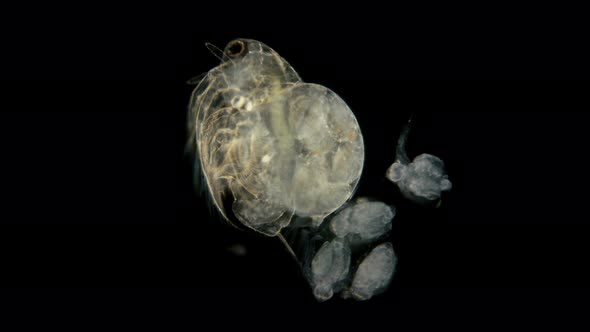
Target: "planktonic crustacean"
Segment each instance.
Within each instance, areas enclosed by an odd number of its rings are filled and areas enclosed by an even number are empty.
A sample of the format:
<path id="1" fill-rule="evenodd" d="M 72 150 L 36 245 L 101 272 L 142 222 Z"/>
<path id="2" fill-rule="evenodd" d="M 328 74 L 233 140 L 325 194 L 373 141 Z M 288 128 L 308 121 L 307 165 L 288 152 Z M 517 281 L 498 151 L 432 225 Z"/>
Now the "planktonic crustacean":
<path id="1" fill-rule="evenodd" d="M 324 86 L 303 82 L 293 68 L 271 48 L 256 40 L 235 39 L 222 51 L 209 44 L 210 50 L 221 60 L 220 64 L 202 76 L 192 94 L 189 109 L 190 150 L 195 154 L 196 179 L 202 179 L 202 189 L 207 191 L 215 207 L 228 222 L 241 225 L 267 236 L 277 236 L 300 265 L 316 299 L 325 302 L 338 292 L 344 298 L 367 300 L 387 289 L 395 270 L 397 257 L 390 242 L 386 242 L 396 211 L 395 206 L 364 198 L 351 199 L 361 176 L 364 162 L 364 144 L 359 126 L 351 110 L 339 96 Z"/>
<path id="2" fill-rule="evenodd" d="M 295 217 L 306 218 L 317 227 L 325 217 L 339 208 L 350 199 L 358 183 L 364 163 L 364 148 L 362 135 L 355 117 L 345 102 L 335 93 L 324 86 L 303 82 L 294 69 L 275 51 L 259 41 L 247 39 L 236 39 L 228 44 L 218 56 L 222 62 L 206 74 L 193 91 L 189 111 L 189 130 L 192 150 L 198 157 L 196 162 L 213 203 L 224 218 L 233 223 L 237 222 L 262 234 L 275 237 Z"/>
<path id="3" fill-rule="evenodd" d="M 436 202 L 436 206 L 440 206 L 442 192 L 448 191 L 452 188 L 452 184 L 444 170 L 444 162 L 439 158 L 430 154 L 422 154 L 416 157 L 411 162 L 407 155 L 406 150 L 406 142 L 409 134 L 411 123 L 411 119 L 404 127 L 400 135 L 396 149 L 396 161 L 386 170 L 386 178 L 398 186 L 403 196 L 408 199 L 419 204 L 426 205 Z"/>

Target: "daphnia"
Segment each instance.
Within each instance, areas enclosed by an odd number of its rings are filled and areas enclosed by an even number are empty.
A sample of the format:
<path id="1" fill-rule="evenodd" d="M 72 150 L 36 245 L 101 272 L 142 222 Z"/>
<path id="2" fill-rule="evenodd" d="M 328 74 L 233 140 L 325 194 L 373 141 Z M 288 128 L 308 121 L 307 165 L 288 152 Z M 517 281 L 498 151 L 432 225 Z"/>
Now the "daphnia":
<path id="1" fill-rule="evenodd" d="M 220 56 L 221 63 L 207 73 L 194 90 L 189 106 L 189 129 L 194 151 L 199 157 L 196 161 L 215 206 L 226 220 L 243 225 L 268 236 L 275 236 L 290 223 L 294 216 L 308 218 L 317 226 L 328 215 L 344 204 L 353 195 L 362 171 L 364 159 L 364 144 L 359 125 L 347 104 L 336 94 L 324 86 L 303 82 L 294 69 L 272 49 L 257 40 L 238 39 L 229 43 Z"/>
<path id="2" fill-rule="evenodd" d="M 228 44 L 223 51 L 208 45 L 222 62 L 200 78 L 192 94 L 189 106 L 189 146 L 195 157 L 195 178 L 202 180 L 201 186 L 225 220 L 237 226 L 241 225 L 262 234 L 279 237 L 300 265 L 316 299 L 323 302 L 339 292 L 342 297 L 366 300 L 386 289 L 392 278 L 398 260 L 390 242 L 383 242 L 389 233 L 396 210 L 393 206 L 363 198 L 351 201 L 362 173 L 365 155 L 363 137 L 356 118 L 345 102 L 333 91 L 321 85 L 304 82 L 286 60 L 265 44 L 252 39 L 236 39 Z"/>

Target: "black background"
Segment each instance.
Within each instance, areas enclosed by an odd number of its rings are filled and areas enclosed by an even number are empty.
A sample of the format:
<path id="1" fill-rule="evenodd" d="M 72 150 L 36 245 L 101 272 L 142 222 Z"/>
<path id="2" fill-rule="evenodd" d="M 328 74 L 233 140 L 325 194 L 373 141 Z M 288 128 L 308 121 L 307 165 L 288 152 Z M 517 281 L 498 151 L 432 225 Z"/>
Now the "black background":
<path id="1" fill-rule="evenodd" d="M 459 22 L 455 17 L 436 15 L 436 9 L 422 10 L 416 19 L 405 17 L 405 11 L 351 10 L 352 14 L 274 9 L 275 16 L 228 5 L 218 9 L 149 6 L 136 7 L 53 7 L 6 11 L 2 39 L 2 81 L 0 127 L 2 155 L 2 216 L 0 222 L 0 293 L 9 310 L 2 314 L 25 313 L 24 323 L 45 312 L 51 321 L 65 323 L 84 316 L 81 325 L 90 326 L 121 319 L 130 327 L 157 322 L 195 328 L 209 321 L 222 328 L 228 324 L 280 326 L 296 324 L 327 327 L 383 323 L 390 327 L 459 323 L 478 329 L 521 317 L 522 325 L 550 320 L 560 324 L 584 311 L 589 277 L 588 265 L 587 174 L 585 158 L 588 126 L 582 111 L 588 110 L 588 83 L 561 80 L 587 77 L 587 66 L 576 34 L 581 25 L 575 18 L 560 25 L 549 19 L 522 22 L 522 13 L 487 19 L 477 10 Z M 366 142 L 366 167 L 357 192 L 398 206 L 391 240 L 399 257 L 398 271 L 388 292 L 364 304 L 337 299 L 318 305 L 292 259 L 278 241 L 230 228 L 214 217 L 192 186 L 191 162 L 184 154 L 186 107 L 192 87 L 184 82 L 216 65 L 218 60 L 203 47 L 206 40 L 221 47 L 235 37 L 255 38 L 267 44 L 289 61 L 305 81 L 326 85 L 348 102 L 360 124 Z M 409 143 L 409 154 L 431 153 L 443 159 L 454 186 L 437 210 L 422 209 L 404 201 L 382 174 L 393 161 L 395 143 L 402 125 L 413 112 L 415 120 Z M 246 247 L 246 256 L 234 256 L 227 248 L 238 243 Z"/>

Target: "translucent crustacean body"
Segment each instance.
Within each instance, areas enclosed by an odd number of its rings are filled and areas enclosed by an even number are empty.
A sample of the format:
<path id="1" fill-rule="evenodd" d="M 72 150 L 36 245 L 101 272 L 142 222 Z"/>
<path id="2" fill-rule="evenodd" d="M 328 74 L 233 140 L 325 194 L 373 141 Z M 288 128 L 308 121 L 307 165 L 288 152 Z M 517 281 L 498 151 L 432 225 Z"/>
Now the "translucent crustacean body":
<path id="1" fill-rule="evenodd" d="M 209 71 L 197 85 L 191 98 L 189 114 L 189 128 L 194 151 L 198 156 L 197 165 L 200 169 L 213 202 L 224 218 L 231 222 L 237 221 L 256 231 L 269 236 L 277 235 L 296 216 L 310 219 L 316 227 L 327 216 L 349 200 L 356 188 L 364 164 L 364 145 L 359 126 L 352 112 L 343 100 L 331 90 L 320 85 L 303 82 L 293 68 L 271 48 L 256 40 L 238 39 L 229 43 L 221 56 L 221 64 Z"/>
<path id="2" fill-rule="evenodd" d="M 427 154 L 422 154 L 416 157 L 411 162 L 407 155 L 406 150 L 406 142 L 409 134 L 411 121 L 404 126 L 397 145 L 396 152 L 396 161 L 386 170 L 386 177 L 398 186 L 403 196 L 410 200 L 420 204 L 427 205 L 437 201 L 437 206 L 440 206 L 442 192 L 448 191 L 452 188 L 452 184 L 448 178 L 444 170 L 444 162 L 439 158 L 433 155 Z"/>

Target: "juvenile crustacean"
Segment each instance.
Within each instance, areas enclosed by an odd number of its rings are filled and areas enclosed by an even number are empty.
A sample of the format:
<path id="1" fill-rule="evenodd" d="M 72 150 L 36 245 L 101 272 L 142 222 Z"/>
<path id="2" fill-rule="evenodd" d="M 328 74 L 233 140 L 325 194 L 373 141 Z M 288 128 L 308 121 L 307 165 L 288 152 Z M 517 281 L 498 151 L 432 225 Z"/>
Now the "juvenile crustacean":
<path id="1" fill-rule="evenodd" d="M 410 130 L 411 124 L 411 120 L 405 125 L 399 138 L 396 150 L 396 161 L 386 170 L 386 177 L 398 186 L 402 195 L 406 198 L 419 204 L 430 205 L 436 201 L 436 206 L 440 206 L 442 192 L 448 191 L 452 188 L 452 184 L 444 170 L 444 162 L 439 158 L 430 154 L 422 154 L 416 157 L 411 162 L 407 155 L 406 150 L 406 143 Z"/>
<path id="2" fill-rule="evenodd" d="M 196 161 L 213 202 L 224 218 L 233 223 L 238 222 L 256 231 L 269 236 L 277 235 L 295 216 L 310 219 L 316 227 L 328 215 L 343 205 L 353 195 L 362 171 L 364 159 L 363 139 L 357 121 L 346 103 L 336 94 L 324 86 L 303 82 L 293 68 L 273 50 L 261 42 L 247 39 L 238 39 L 229 43 L 219 56 L 221 63 L 207 73 L 194 90 L 190 101 L 189 128 L 193 151 L 198 157 Z"/>

